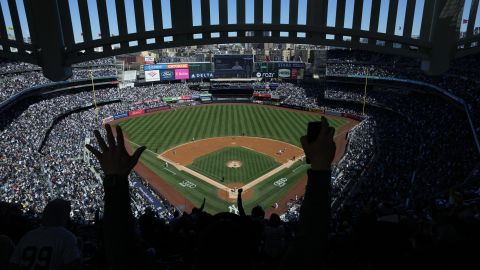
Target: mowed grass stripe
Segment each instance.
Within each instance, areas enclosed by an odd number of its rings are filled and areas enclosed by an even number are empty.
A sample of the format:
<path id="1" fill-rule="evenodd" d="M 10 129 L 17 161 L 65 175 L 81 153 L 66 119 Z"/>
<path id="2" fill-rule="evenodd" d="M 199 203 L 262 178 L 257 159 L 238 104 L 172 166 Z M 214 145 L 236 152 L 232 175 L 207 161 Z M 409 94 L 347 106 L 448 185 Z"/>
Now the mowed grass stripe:
<path id="1" fill-rule="evenodd" d="M 150 149 L 158 148 L 161 153 L 177 145 L 191 141 L 193 137 L 200 139 L 230 135 L 241 135 L 270 138 L 290 143 L 299 146 L 299 137 L 305 134 L 308 121 L 319 121 L 321 115 L 306 114 L 300 111 L 288 111 L 265 106 L 219 105 L 213 106 L 201 106 L 184 108 L 126 120 L 120 124 L 131 140 L 137 143 L 146 145 Z M 337 128 L 349 122 L 341 119 L 330 119 L 331 125 Z"/>

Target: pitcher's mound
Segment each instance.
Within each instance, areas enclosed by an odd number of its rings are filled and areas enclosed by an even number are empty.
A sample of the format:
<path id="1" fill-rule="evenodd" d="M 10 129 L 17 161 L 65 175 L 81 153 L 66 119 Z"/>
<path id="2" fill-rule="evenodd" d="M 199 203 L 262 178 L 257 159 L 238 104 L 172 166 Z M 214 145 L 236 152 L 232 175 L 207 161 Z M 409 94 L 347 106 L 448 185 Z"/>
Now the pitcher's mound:
<path id="1" fill-rule="evenodd" d="M 242 166 L 242 162 L 240 161 L 234 160 L 230 160 L 232 161 L 228 161 L 226 164 L 227 167 L 230 168 L 235 168 L 233 169 L 240 168 Z"/>

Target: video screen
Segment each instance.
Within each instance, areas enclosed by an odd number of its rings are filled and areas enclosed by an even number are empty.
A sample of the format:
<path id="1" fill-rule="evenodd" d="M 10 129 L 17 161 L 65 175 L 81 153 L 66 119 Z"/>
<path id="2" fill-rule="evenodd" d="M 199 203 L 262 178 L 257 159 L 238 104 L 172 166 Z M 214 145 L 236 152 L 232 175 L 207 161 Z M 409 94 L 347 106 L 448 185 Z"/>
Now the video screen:
<path id="1" fill-rule="evenodd" d="M 214 74 L 216 78 L 245 78 L 250 77 L 253 70 L 253 55 L 214 55 L 213 61 L 214 63 Z"/>

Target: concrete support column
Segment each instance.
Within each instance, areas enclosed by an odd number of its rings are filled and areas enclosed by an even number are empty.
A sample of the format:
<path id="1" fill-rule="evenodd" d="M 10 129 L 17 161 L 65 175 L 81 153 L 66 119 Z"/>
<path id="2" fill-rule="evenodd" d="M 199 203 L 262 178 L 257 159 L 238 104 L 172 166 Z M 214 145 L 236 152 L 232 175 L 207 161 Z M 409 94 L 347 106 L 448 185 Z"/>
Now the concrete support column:
<path id="1" fill-rule="evenodd" d="M 55 81 L 65 80 L 72 76 L 72 70 L 70 65 L 65 64 L 65 56 L 66 58 L 65 48 L 59 11 L 57 0 L 44 0 L 40 1 L 36 0 L 27 0 L 24 5 L 30 5 L 33 17 L 32 20 L 34 29 L 30 29 L 30 33 L 40 33 L 35 35 L 36 43 L 36 53 L 38 56 L 38 62 L 43 68 L 43 73 L 46 78 Z"/>

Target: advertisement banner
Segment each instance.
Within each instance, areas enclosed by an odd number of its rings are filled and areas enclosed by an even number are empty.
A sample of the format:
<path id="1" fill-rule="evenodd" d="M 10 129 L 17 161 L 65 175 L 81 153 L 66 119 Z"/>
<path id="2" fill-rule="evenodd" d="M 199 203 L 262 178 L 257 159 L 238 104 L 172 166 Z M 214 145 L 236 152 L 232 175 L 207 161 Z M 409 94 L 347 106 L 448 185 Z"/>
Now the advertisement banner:
<path id="1" fill-rule="evenodd" d="M 210 97 L 213 95 L 211 94 L 207 93 L 209 94 L 200 94 L 201 99 L 203 97 Z"/>
<path id="2" fill-rule="evenodd" d="M 183 63 L 176 63 L 178 64 L 173 63 L 171 64 L 153 64 L 147 65 L 149 64 L 144 65 L 144 71 L 156 70 L 173 69 L 187 69 L 189 68 L 189 64 Z"/>
<path id="3" fill-rule="evenodd" d="M 195 95 L 192 95 L 192 99 L 199 99 L 200 97 L 201 96 L 197 94 L 193 94 Z"/>
<path id="4" fill-rule="evenodd" d="M 114 120 L 115 120 L 128 117 L 128 112 L 123 112 L 125 113 L 116 114 L 113 116 Z"/>
<path id="5" fill-rule="evenodd" d="M 155 62 L 155 58 L 152 56 L 145 56 L 144 58 L 145 64 L 154 64 Z"/>
<path id="6" fill-rule="evenodd" d="M 298 69 L 292 69 L 291 72 L 291 79 L 295 80 L 298 79 Z"/>
<path id="7" fill-rule="evenodd" d="M 214 76 L 213 72 L 192 72 L 194 73 L 190 73 L 190 79 L 209 79 L 214 77 Z"/>
<path id="8" fill-rule="evenodd" d="M 188 100 L 192 99 L 192 96 L 188 95 L 184 95 L 186 96 L 182 96 L 181 99 L 184 100 Z"/>
<path id="9" fill-rule="evenodd" d="M 189 74 L 189 70 L 187 69 L 175 69 L 175 78 L 176 80 L 180 80 L 189 79 L 190 78 Z"/>
<path id="10" fill-rule="evenodd" d="M 145 110 L 143 109 L 138 109 L 140 110 L 136 110 L 128 112 L 128 115 L 131 116 L 141 115 L 145 113 Z"/>
<path id="11" fill-rule="evenodd" d="M 162 81 L 167 80 L 174 80 L 175 78 L 175 74 L 174 70 L 161 70 L 159 71 L 160 75 L 160 78 Z"/>
<path id="12" fill-rule="evenodd" d="M 163 64 L 154 64 L 152 65 L 144 65 L 144 71 L 156 70 L 167 69 L 167 65 Z"/>
<path id="13" fill-rule="evenodd" d="M 145 113 L 148 113 L 160 111 L 170 109 L 170 106 L 168 105 L 164 105 L 162 106 L 151 108 L 145 109 Z"/>
<path id="14" fill-rule="evenodd" d="M 301 62 L 279 62 L 278 61 L 277 66 L 279 69 L 286 68 L 284 69 L 296 68 L 305 69 L 305 63 Z"/>
<path id="15" fill-rule="evenodd" d="M 173 100 L 173 98 L 171 97 L 164 97 L 163 100 L 165 102 L 172 102 Z"/>
<path id="16" fill-rule="evenodd" d="M 160 81 L 160 72 L 157 70 L 152 70 L 150 71 L 145 71 L 145 81 L 147 82 Z"/>
<path id="17" fill-rule="evenodd" d="M 271 94 L 254 93 L 253 96 L 256 97 L 271 98 Z"/>
<path id="18" fill-rule="evenodd" d="M 342 113 L 335 111 L 329 110 L 325 110 L 325 114 L 327 115 L 338 116 L 342 116 Z"/>
<path id="19" fill-rule="evenodd" d="M 278 72 L 278 76 L 281 78 L 290 78 L 291 75 L 291 71 L 288 69 L 279 69 Z M 273 85 L 270 85 L 270 87 L 271 89 Z"/>
<path id="20" fill-rule="evenodd" d="M 255 77 L 260 78 L 274 78 L 276 77 L 276 73 L 272 72 L 257 72 L 253 74 Z"/>
<path id="21" fill-rule="evenodd" d="M 189 65 L 184 63 L 181 63 L 177 64 L 167 64 L 167 68 L 165 69 L 188 69 L 189 67 Z"/>

